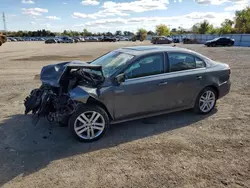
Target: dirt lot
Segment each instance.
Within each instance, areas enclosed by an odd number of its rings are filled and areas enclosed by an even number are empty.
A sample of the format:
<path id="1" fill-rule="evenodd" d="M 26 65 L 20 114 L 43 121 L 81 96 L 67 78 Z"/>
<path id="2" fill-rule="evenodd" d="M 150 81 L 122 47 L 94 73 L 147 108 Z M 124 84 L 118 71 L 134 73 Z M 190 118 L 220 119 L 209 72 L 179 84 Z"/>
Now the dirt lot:
<path id="1" fill-rule="evenodd" d="M 218 101 L 216 110 L 208 116 L 197 115 L 190 111 L 179 112 L 157 117 L 120 124 L 112 126 L 106 135 L 99 141 L 87 144 L 77 142 L 70 136 L 67 129 L 42 121 L 36 126 L 32 125 L 30 117 L 24 116 L 23 100 L 30 90 L 40 85 L 39 80 L 33 79 L 44 65 L 72 59 L 90 60 L 110 50 L 123 46 L 142 45 L 140 42 L 136 43 L 129 42 L 111 43 L 54 44 L 50 45 L 37 42 L 8 43 L 0 47 L 0 109 L 0 187 L 24 187 L 28 188 L 41 187 L 90 187 L 200 187 L 250 187 L 250 48 L 231 47 L 227 48 L 207 48 L 201 45 L 184 45 L 184 47 L 192 49 L 216 60 L 228 63 L 232 70 L 232 89 L 230 94 Z"/>

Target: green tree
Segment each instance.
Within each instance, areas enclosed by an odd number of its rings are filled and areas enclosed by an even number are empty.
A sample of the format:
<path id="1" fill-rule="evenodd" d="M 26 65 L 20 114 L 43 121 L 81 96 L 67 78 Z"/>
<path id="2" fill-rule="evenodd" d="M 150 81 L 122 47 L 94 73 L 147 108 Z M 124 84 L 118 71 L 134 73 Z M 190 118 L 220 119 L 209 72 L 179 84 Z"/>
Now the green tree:
<path id="1" fill-rule="evenodd" d="M 90 32 L 85 28 L 82 33 L 83 36 L 91 36 L 93 34 Z"/>
<path id="2" fill-rule="evenodd" d="M 124 31 L 123 34 L 125 36 L 130 36 L 134 35 L 134 33 L 129 31 Z"/>
<path id="3" fill-rule="evenodd" d="M 212 27 L 209 31 L 209 34 L 219 34 L 221 30 L 221 28 L 216 28 Z"/>
<path id="4" fill-rule="evenodd" d="M 232 20 L 226 19 L 221 25 L 221 27 L 219 33 L 222 34 L 228 34 L 234 32 L 234 30 L 233 26 L 234 22 Z"/>
<path id="5" fill-rule="evenodd" d="M 172 28 L 170 32 L 170 35 L 176 35 L 177 33 L 177 29 L 176 28 Z"/>
<path id="6" fill-rule="evenodd" d="M 130 31 L 124 31 L 123 34 L 124 36 L 128 36 L 128 32 Z"/>
<path id="7" fill-rule="evenodd" d="M 18 31 L 16 34 L 17 36 L 22 37 L 23 37 L 23 31 Z"/>
<path id="8" fill-rule="evenodd" d="M 199 26 L 198 30 L 199 34 L 205 34 L 210 32 L 213 27 L 212 24 L 211 26 L 207 20 L 205 20 L 199 24 Z"/>
<path id="9" fill-rule="evenodd" d="M 236 14 L 235 21 L 235 28 L 236 32 L 241 33 L 250 33 L 250 7 L 247 7 L 247 8 L 241 11 L 236 11 L 235 16 Z"/>
<path id="10" fill-rule="evenodd" d="M 198 23 L 197 23 L 193 25 L 191 29 L 192 32 L 197 34 L 198 33 L 199 33 L 200 24 Z"/>
<path id="11" fill-rule="evenodd" d="M 150 31 L 147 32 L 147 35 L 155 35 L 155 33 L 154 32 L 150 30 Z"/>
<path id="12" fill-rule="evenodd" d="M 186 32 L 184 28 L 179 26 L 177 30 L 177 34 L 185 34 Z"/>
<path id="13" fill-rule="evenodd" d="M 158 25 L 156 27 L 156 34 L 159 36 L 166 36 L 170 35 L 170 30 L 169 29 L 166 25 L 162 24 Z"/>
<path id="14" fill-rule="evenodd" d="M 118 30 L 120 31 L 116 31 L 115 34 L 117 36 L 121 36 L 122 35 L 122 31 Z"/>
<path id="15" fill-rule="evenodd" d="M 177 31 L 176 27 L 175 29 L 174 27 L 171 31 L 172 33 L 176 33 Z"/>
<path id="16" fill-rule="evenodd" d="M 108 36 L 112 36 L 114 35 L 110 32 L 108 32 L 104 35 Z"/>
<path id="17" fill-rule="evenodd" d="M 138 36 L 141 41 L 142 39 L 142 41 L 146 39 L 147 35 L 147 30 L 143 28 L 140 28 L 139 30 L 138 28 L 137 35 Z"/>

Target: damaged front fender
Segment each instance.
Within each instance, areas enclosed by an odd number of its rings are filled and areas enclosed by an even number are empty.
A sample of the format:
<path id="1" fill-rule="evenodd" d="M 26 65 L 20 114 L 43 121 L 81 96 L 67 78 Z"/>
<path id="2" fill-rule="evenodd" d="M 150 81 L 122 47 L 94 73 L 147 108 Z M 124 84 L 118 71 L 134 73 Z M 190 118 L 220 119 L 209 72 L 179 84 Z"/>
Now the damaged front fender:
<path id="1" fill-rule="evenodd" d="M 94 88 L 89 88 L 81 86 L 78 86 L 76 87 L 69 92 L 70 96 L 72 100 L 84 103 L 88 103 L 87 102 L 90 96 L 96 99 L 97 99 L 97 94 L 96 90 L 98 89 Z"/>

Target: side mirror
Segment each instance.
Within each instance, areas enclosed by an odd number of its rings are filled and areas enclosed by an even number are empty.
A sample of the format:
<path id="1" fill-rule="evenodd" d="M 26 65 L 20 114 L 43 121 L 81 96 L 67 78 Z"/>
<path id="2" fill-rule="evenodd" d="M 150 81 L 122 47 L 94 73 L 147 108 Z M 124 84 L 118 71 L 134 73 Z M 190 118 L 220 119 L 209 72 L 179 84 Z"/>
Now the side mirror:
<path id="1" fill-rule="evenodd" d="M 125 82 L 125 75 L 122 73 L 118 75 L 115 77 L 115 80 L 117 84 L 122 84 L 120 83 Z"/>

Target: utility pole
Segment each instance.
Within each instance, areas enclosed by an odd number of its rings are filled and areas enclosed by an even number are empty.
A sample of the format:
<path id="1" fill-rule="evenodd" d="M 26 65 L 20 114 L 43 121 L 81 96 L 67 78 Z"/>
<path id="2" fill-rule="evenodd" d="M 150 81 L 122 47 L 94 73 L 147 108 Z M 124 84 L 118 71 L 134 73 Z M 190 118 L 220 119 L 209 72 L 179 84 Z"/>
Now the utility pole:
<path id="1" fill-rule="evenodd" d="M 5 13 L 3 11 L 2 17 L 3 19 L 4 31 L 7 32 L 7 28 L 6 23 Z"/>

